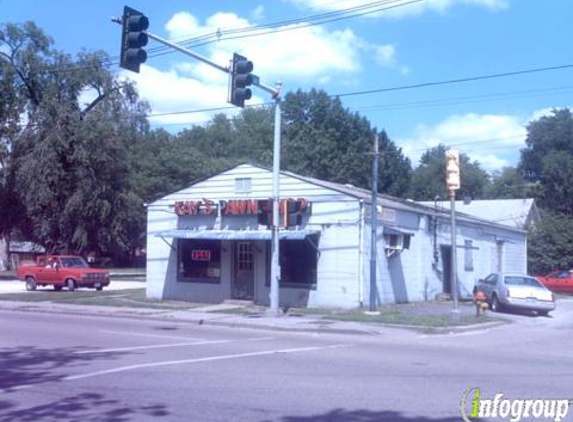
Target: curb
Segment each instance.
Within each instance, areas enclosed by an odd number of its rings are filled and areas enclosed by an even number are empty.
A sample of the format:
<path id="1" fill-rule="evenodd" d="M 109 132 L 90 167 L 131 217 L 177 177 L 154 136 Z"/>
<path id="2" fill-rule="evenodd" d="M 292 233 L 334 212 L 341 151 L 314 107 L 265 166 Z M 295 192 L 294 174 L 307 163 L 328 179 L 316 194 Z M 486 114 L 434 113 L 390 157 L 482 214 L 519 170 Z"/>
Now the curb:
<path id="1" fill-rule="evenodd" d="M 125 312 L 117 310 L 102 310 L 102 312 L 95 312 L 86 307 L 86 310 L 55 308 L 44 308 L 27 303 L 20 306 L 12 307 L 4 307 L 0 305 L 0 311 L 7 311 L 27 313 L 47 313 L 61 315 L 77 315 L 93 317 L 106 317 L 155 321 L 166 321 L 182 323 L 187 323 L 208 326 L 232 328 L 245 328 L 249 329 L 291 332 L 321 333 L 342 334 L 379 335 L 377 331 L 348 328 L 324 327 L 291 327 L 268 324 L 254 324 L 246 322 L 236 321 L 224 321 L 216 318 L 212 319 L 207 319 L 203 318 L 199 315 L 188 318 L 185 318 L 171 315 L 171 311 L 166 311 L 158 310 L 156 314 L 148 313 L 150 314 L 135 312 Z M 230 316 L 227 318 L 234 318 Z"/>
<path id="2" fill-rule="evenodd" d="M 5 302 L 14 306 L 4 306 L 0 301 L 0 310 L 5 311 L 36 313 L 45 313 L 65 315 L 77 315 L 93 317 L 109 317 L 116 318 L 178 322 L 209 326 L 233 328 L 241 328 L 287 332 L 368 335 L 382 335 L 381 329 L 398 329 L 430 335 L 449 334 L 455 334 L 489 329 L 509 323 L 511 321 L 494 321 L 475 325 L 444 327 L 424 327 L 408 325 L 376 323 L 346 322 L 320 319 L 304 320 L 303 324 L 312 324 L 317 326 L 294 326 L 275 324 L 271 322 L 256 323 L 238 320 L 244 318 L 232 315 L 210 314 L 208 318 L 203 314 L 194 314 L 190 310 L 185 317 L 174 315 L 172 310 L 144 308 L 132 311 L 110 307 L 85 307 L 81 309 L 73 308 L 66 309 L 67 305 L 59 304 L 55 307 L 26 302 Z M 284 318 L 289 316 L 277 317 L 277 322 Z M 329 324 L 338 324 L 342 326 L 333 326 Z M 354 326 L 343 326 L 347 324 L 351 324 Z"/>

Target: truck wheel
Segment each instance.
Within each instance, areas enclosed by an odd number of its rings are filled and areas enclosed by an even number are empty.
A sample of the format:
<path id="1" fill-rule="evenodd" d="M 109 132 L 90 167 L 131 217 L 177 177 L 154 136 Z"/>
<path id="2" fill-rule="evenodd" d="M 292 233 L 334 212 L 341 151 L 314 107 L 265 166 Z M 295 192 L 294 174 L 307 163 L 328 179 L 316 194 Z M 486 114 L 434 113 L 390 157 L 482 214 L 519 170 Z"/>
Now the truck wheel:
<path id="1" fill-rule="evenodd" d="M 66 282 L 66 284 L 68 291 L 74 291 L 76 286 L 75 287 L 75 283 L 73 279 L 67 279 Z"/>
<path id="2" fill-rule="evenodd" d="M 61 291 L 62 289 L 62 285 L 54 285 L 54 290 L 57 291 Z"/>
<path id="3" fill-rule="evenodd" d="M 34 278 L 32 277 L 26 277 L 25 282 L 26 286 L 26 290 L 31 291 L 32 291 L 36 290 L 37 284 Z"/>

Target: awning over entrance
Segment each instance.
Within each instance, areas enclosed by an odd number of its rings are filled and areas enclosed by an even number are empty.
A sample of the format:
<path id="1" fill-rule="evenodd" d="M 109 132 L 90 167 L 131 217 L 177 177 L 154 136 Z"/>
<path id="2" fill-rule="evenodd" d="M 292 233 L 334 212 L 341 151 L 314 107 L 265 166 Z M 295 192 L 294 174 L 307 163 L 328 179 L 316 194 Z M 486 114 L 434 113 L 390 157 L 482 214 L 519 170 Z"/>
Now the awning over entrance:
<path id="1" fill-rule="evenodd" d="M 396 228 L 396 227 L 383 226 L 383 232 L 384 234 L 393 235 L 397 235 L 412 236 L 415 234 L 412 232 L 408 231 Z"/>
<path id="2" fill-rule="evenodd" d="M 178 229 L 160 231 L 154 236 L 165 238 L 194 239 L 225 240 L 271 240 L 271 230 L 200 230 Z M 281 230 L 279 233 L 279 239 L 283 240 L 304 240 L 307 236 L 319 233 L 318 231 L 300 230 Z"/>

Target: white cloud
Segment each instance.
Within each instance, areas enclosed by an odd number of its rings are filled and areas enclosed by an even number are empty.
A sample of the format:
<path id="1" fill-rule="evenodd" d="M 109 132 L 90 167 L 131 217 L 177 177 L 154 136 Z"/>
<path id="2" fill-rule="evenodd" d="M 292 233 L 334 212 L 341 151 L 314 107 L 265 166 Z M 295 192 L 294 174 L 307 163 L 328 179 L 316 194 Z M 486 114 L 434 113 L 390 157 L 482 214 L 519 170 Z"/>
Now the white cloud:
<path id="1" fill-rule="evenodd" d="M 205 45 L 200 49 L 191 49 L 221 66 L 227 66 L 234 52 L 244 55 L 254 63 L 254 74 L 259 75 L 262 83 L 273 86 L 276 81 L 289 77 L 297 86 L 303 83 L 323 85 L 337 77 L 342 83 L 355 80 L 362 72 L 361 58 L 375 55 L 376 61 L 381 66 L 403 72 L 405 67 L 399 65 L 396 59 L 396 50 L 394 46 L 369 43 L 348 29 L 330 31 L 324 26 L 307 26 L 303 23 L 272 29 L 255 29 L 249 21 L 234 14 L 219 12 L 212 15 L 202 23 L 190 13 L 178 12 L 165 25 L 169 38 L 178 41 L 208 36 L 213 42 Z M 162 71 L 150 66 L 143 66 L 140 75 L 129 74 L 125 75 L 137 81 L 141 96 L 150 102 L 154 113 L 220 107 L 226 105 L 228 82 L 227 74 L 197 60 L 181 56 L 181 61 L 171 65 L 169 69 Z M 158 117 L 152 122 L 195 121 L 205 121 L 206 114 Z M 254 38 L 240 38 L 241 32 L 225 33 L 228 29 L 248 28 L 265 35 Z M 270 100 L 267 96 L 254 87 L 253 94 L 259 94 L 262 98 L 254 98 L 249 104 Z M 258 12 L 262 13 L 263 8 L 257 8 Z"/>
<path id="2" fill-rule="evenodd" d="M 480 6 L 492 11 L 506 10 L 509 6 L 509 0 L 427 0 L 411 3 L 411 0 L 400 0 L 386 4 L 382 3 L 369 7 L 366 5 L 373 4 L 372 0 L 342 0 L 338 1 L 326 0 L 284 0 L 298 6 L 302 9 L 311 10 L 313 14 L 322 11 L 338 11 L 356 8 L 354 13 L 367 13 L 363 16 L 369 17 L 400 18 L 410 16 L 416 16 L 428 11 L 432 11 L 440 13 L 444 13 L 455 6 L 460 4 Z"/>
<path id="3" fill-rule="evenodd" d="M 489 171 L 516 164 L 519 150 L 524 147 L 526 132 L 525 126 L 528 119 L 524 119 L 517 116 L 469 113 L 462 115 L 453 115 L 433 126 L 421 124 L 414 129 L 411 136 L 395 141 L 403 150 L 404 154 L 412 160 L 413 165 L 418 165 L 421 155 L 428 149 L 441 144 L 457 149 L 469 156 L 472 161 L 478 161 L 485 170 Z"/>
<path id="4" fill-rule="evenodd" d="M 123 77 L 128 77 L 136 82 L 141 97 L 146 99 L 152 104 L 152 114 L 158 114 L 184 111 L 226 107 L 227 93 L 226 85 L 216 84 L 205 84 L 199 80 L 182 76 L 174 69 L 165 73 L 146 65 L 142 65 L 139 75 L 124 71 Z M 209 120 L 212 113 L 207 111 L 198 113 L 180 114 L 174 114 L 163 116 L 151 117 L 150 122 L 154 125 L 176 125 L 186 123 L 204 123 Z M 254 97 L 252 102 L 256 104 L 262 102 L 260 98 Z"/>
<path id="5" fill-rule="evenodd" d="M 258 5 L 251 13 L 251 18 L 253 21 L 257 21 L 261 20 L 265 18 L 264 10 L 264 6 L 262 5 Z"/>

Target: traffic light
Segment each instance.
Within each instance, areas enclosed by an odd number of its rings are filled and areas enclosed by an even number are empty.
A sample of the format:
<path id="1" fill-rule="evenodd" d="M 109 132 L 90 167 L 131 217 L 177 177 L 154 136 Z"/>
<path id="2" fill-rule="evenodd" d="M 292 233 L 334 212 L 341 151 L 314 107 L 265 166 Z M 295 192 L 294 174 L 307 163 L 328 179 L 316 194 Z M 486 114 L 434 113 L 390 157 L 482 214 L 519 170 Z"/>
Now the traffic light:
<path id="1" fill-rule="evenodd" d="M 234 52 L 233 59 L 231 77 L 231 83 L 230 102 L 237 107 L 244 107 L 244 101 L 252 98 L 252 91 L 247 87 L 253 84 L 253 76 L 251 73 L 253 70 L 253 63 L 245 57 Z"/>
<path id="2" fill-rule="evenodd" d="M 285 199 L 287 200 L 283 200 L 282 205 L 283 224 L 285 228 L 290 228 L 302 225 L 302 215 L 300 214 L 301 208 L 301 202 L 290 199 Z"/>
<path id="3" fill-rule="evenodd" d="M 142 47 L 146 46 L 148 42 L 148 36 L 146 32 L 149 26 L 149 20 L 145 15 L 138 11 L 125 5 L 122 20 L 122 40 L 120 58 L 120 66 L 128 70 L 139 73 L 140 65 L 146 61 L 147 57 L 147 53 Z"/>
<path id="4" fill-rule="evenodd" d="M 446 150 L 446 177 L 447 187 L 449 191 L 459 190 L 460 186 L 460 175 L 459 154 L 457 150 Z"/>

